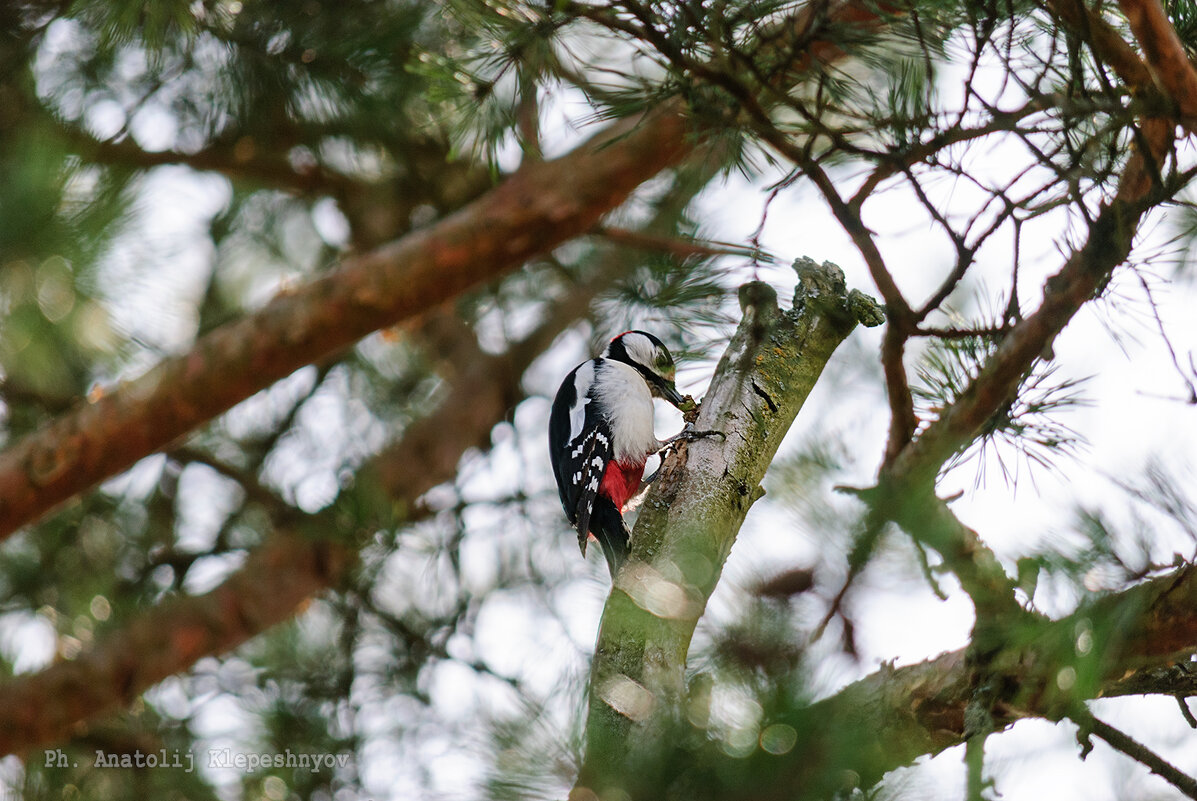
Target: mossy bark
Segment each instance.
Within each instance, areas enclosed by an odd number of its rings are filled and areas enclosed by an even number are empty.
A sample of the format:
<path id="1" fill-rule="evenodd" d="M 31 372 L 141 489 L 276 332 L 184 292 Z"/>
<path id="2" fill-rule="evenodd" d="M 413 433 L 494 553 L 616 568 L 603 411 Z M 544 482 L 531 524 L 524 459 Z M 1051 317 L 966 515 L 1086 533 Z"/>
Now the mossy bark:
<path id="1" fill-rule="evenodd" d="M 680 712 L 685 692 L 685 665 L 691 639 L 748 510 L 763 493 L 761 481 L 778 448 L 834 350 L 859 322 L 874 326 L 883 320 L 878 304 L 858 292 L 847 293 L 842 272 L 833 265 L 803 259 L 795 264 L 800 279 L 791 310 L 779 310 L 774 290 L 756 281 L 739 290 L 743 319 L 722 358 L 695 421 L 696 430 L 721 432 L 680 447 L 664 464 L 660 478 L 643 505 L 633 533 L 630 561 L 618 574 L 604 610 L 592 670 L 586 758 L 575 794 L 584 798 L 590 791 L 605 796 L 616 786 L 633 798 L 647 797 L 663 786 L 665 766 L 652 758 L 654 739 L 667 736 Z"/>

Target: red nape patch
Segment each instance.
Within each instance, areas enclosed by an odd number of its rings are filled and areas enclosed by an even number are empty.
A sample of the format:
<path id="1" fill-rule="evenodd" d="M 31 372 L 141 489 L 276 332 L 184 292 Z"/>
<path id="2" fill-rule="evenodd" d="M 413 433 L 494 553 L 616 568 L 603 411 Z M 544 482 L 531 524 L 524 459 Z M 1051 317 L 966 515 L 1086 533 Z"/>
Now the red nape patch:
<path id="1" fill-rule="evenodd" d="M 640 486 L 643 475 L 644 465 L 630 464 L 626 465 L 611 461 L 606 468 L 599 489 L 599 494 L 610 499 L 621 512 L 629 499 L 634 495 Z"/>

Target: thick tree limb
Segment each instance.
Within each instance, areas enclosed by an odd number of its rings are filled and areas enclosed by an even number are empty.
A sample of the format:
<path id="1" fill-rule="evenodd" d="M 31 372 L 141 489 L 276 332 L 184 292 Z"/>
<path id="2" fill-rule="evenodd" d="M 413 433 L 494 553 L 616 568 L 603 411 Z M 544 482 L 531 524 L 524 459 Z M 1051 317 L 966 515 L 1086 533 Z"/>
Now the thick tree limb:
<path id="1" fill-rule="evenodd" d="M 1139 91 L 1149 91 L 1152 86 L 1152 77 L 1149 69 L 1142 61 L 1132 46 L 1123 39 L 1122 35 L 1099 15 L 1091 13 L 1085 4 L 1076 0 L 1046 0 L 1045 5 L 1050 14 L 1077 34 L 1089 44 L 1100 61 L 1112 68 L 1121 81 Z"/>
<path id="2" fill-rule="evenodd" d="M 1163 8 L 1157 0 L 1119 0 L 1119 4 L 1145 56 L 1155 81 L 1175 103 L 1181 120 L 1191 131 L 1197 120 L 1197 73 Z"/>
<path id="3" fill-rule="evenodd" d="M 261 631 L 294 615 L 310 596 L 340 580 L 353 562 L 353 551 L 343 544 L 306 537 L 292 530 L 278 532 L 252 554 L 245 564 L 215 589 L 204 595 L 178 598 L 144 614 L 129 625 L 104 637 L 74 660 L 59 662 L 35 674 L 17 677 L 0 684 L 0 754 L 21 753 L 70 737 L 87 718 L 128 704 L 144 690 L 205 656 L 226 652 Z"/>
<path id="4" fill-rule="evenodd" d="M 164 361 L 142 377 L 126 383 L 94 403 L 62 416 L 0 453 L 0 539 L 37 518 L 70 497 L 123 470 L 300 367 L 340 351 L 371 332 L 412 317 L 592 228 L 605 213 L 621 204 L 638 185 L 692 151 L 697 138 L 688 134 L 680 102 L 667 102 L 637 121 L 617 121 L 561 159 L 528 163 L 496 189 L 433 226 L 346 261 L 328 275 L 275 300 L 259 312 L 208 333 L 185 355 Z M 881 13 L 871 4 L 850 0 L 797 16 L 796 40 L 788 53 L 797 71 L 814 61 L 831 61 L 846 53 L 833 39 L 835 24 L 875 29 L 883 24 Z"/>
<path id="5" fill-rule="evenodd" d="M 93 403 L 79 407 L 0 453 L 0 536 L 7 535 L 71 496 L 124 469 L 300 367 L 341 350 L 367 334 L 427 310 L 591 228 L 603 214 L 621 203 L 640 183 L 681 158 L 693 147 L 677 105 L 671 103 L 642 120 L 617 122 L 560 159 L 528 165 L 496 189 L 436 225 L 342 263 L 338 269 L 292 293 L 281 295 L 259 312 L 210 332 L 186 355 L 164 361 L 144 376 L 126 383 Z"/>
<path id="6" fill-rule="evenodd" d="M 791 311 L 779 312 L 773 290 L 758 282 L 740 288 L 744 318 L 720 362 L 694 426 L 723 433 L 691 444 L 666 461 L 659 482 L 645 501 L 633 535 L 631 560 L 618 574 L 604 610 L 591 677 L 587 756 L 578 784 L 605 796 L 605 789 L 619 785 L 635 799 L 659 785 L 663 764 L 638 751 L 638 743 L 668 728 L 683 696 L 686 659 L 692 635 L 748 509 L 762 493 L 760 482 L 781 441 L 834 350 L 859 321 L 880 324 L 880 308 L 863 294 L 846 292 L 841 272 L 830 264 L 820 268 L 807 260 L 800 270 L 800 285 Z"/>
<path id="7" fill-rule="evenodd" d="M 225 652 L 295 614 L 312 595 L 339 584 L 356 562 L 355 545 L 334 510 L 307 517 L 281 507 L 272 496 L 260 499 L 278 529 L 226 582 L 204 596 L 176 598 L 110 633 L 76 659 L 0 684 L 0 753 L 36 748 L 63 739 L 88 719 L 124 705 L 161 679 L 190 667 L 200 657 Z M 527 368 L 559 335 L 583 315 L 596 295 L 624 276 L 636 263 L 611 249 L 599 255 L 592 280 L 576 286 L 549 307 L 547 316 L 530 334 L 500 354 L 488 354 L 479 347 L 472 331 L 462 323 L 437 342 L 443 356 L 452 351 L 454 371 L 445 378 L 449 389 L 434 413 L 411 424 L 399 438 L 362 469 L 359 481 L 376 482 L 402 517 L 412 518 L 419 497 L 438 484 L 453 479 L 463 453 L 470 448 L 488 448 L 490 433 L 522 396 L 520 380 Z M 715 173 L 719 162 L 702 158 L 702 151 L 678 175 L 674 187 L 657 202 L 654 216 L 644 230 L 657 231 L 671 223 Z M 142 664 L 143 653 L 157 657 Z M 252 496 L 267 492 L 246 488 Z"/>
<path id="8" fill-rule="evenodd" d="M 1197 649 L 1197 569 L 1191 566 L 1101 599 L 1058 621 L 1041 620 L 992 661 L 995 668 L 984 675 L 998 697 L 993 705 L 994 722 L 999 730 L 1025 718 L 1062 719 L 1087 699 L 1128 694 L 1123 675 L 1150 663 L 1137 674 L 1177 672 L 1168 665 L 1188 663 L 1184 653 Z M 791 723 L 799 730 L 823 731 L 822 721 L 835 720 L 838 733 L 833 741 L 819 736 L 784 756 L 761 755 L 760 783 L 747 789 L 748 798 L 801 797 L 836 790 L 825 782 L 848 771 L 868 787 L 892 770 L 966 741 L 968 709 L 977 694 L 976 671 L 966 647 L 917 664 L 896 668 L 887 666 L 805 709 L 795 710 Z M 1088 632 L 1092 640 L 1078 648 L 1078 632 Z M 1070 671 L 1072 684 L 1061 683 L 1061 671 Z M 1169 692 L 1140 685 L 1136 691 Z"/>
<path id="9" fill-rule="evenodd" d="M 16 677 L 0 685 L 0 754 L 24 751 L 64 739 L 87 719 L 124 705 L 162 679 L 189 667 L 201 657 L 223 653 L 294 615 L 308 598 L 341 582 L 356 563 L 355 543 L 334 509 L 314 515 L 274 521 L 279 528 L 222 584 L 207 594 L 173 599 L 106 635 L 72 661 L 57 663 L 36 674 Z M 453 479 L 462 453 L 470 448 L 486 446 L 491 429 L 504 419 L 519 391 L 519 378 L 541 350 L 519 345 L 507 354 L 490 355 L 477 348 L 475 360 L 463 366 L 462 374 L 434 413 L 412 425 L 404 435 L 362 472 L 382 479 L 383 489 L 401 513 L 414 507 L 419 496 L 438 484 Z M 541 347 L 572 322 L 582 300 L 567 298 L 561 305 L 574 314 L 549 318 L 527 341 Z"/>

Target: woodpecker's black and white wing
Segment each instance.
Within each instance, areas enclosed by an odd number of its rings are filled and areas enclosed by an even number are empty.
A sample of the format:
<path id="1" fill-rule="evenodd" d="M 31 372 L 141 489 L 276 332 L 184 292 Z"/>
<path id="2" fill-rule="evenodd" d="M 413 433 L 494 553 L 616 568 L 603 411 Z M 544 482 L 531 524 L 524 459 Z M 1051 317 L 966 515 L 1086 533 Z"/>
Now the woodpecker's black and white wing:
<path id="1" fill-rule="evenodd" d="M 601 411 L 593 395 L 596 370 L 602 360 L 591 360 L 580 365 L 565 378 L 553 402 L 549 424 L 550 451 L 561 501 L 567 516 L 577 529 L 580 548 L 585 553 L 594 503 L 606 466 L 611 459 L 613 438 L 609 422 Z"/>

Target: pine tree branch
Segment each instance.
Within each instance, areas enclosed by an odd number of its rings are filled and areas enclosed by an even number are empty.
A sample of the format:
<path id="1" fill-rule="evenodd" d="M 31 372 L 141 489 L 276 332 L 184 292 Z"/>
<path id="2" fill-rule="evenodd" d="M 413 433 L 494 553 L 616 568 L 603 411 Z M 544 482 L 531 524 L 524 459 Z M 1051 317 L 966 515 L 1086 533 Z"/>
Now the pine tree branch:
<path id="1" fill-rule="evenodd" d="M 223 653 L 295 614 L 309 597 L 339 584 L 355 565 L 354 543 L 327 539 L 345 528 L 334 510 L 306 516 L 282 503 L 271 492 L 229 467 L 213 463 L 215 468 L 236 479 L 268 511 L 277 530 L 251 554 L 246 564 L 206 596 L 174 598 L 105 636 L 74 660 L 0 684 L 0 753 L 28 750 L 63 739 L 88 719 L 124 705 L 161 679 L 190 667 L 201 656 Z M 453 352 L 455 372 L 446 379 L 449 390 L 433 413 L 411 424 L 400 437 L 359 471 L 358 482 L 377 485 L 402 519 L 418 518 L 420 495 L 455 476 L 462 454 L 470 448 L 488 449 L 490 433 L 522 397 L 520 382 L 525 371 L 561 334 L 581 317 L 595 297 L 626 276 L 635 264 L 615 248 L 599 254 L 590 280 L 575 286 L 554 304 L 533 331 L 498 355 L 483 351 L 469 327 L 456 327 L 439 346 Z M 656 212 L 644 227 L 653 233 L 670 224 L 716 172 L 719 164 L 701 149 L 679 171 L 674 187 L 658 201 Z M 185 457 L 211 461 L 182 448 Z M 142 654 L 158 657 L 142 665 Z"/>
<path id="2" fill-rule="evenodd" d="M 1115 268 L 1126 260 L 1141 216 L 1180 187 L 1162 187 L 1155 165 L 1162 162 L 1172 138 L 1168 123 L 1150 119 L 1142 125 L 1149 152 L 1138 151 L 1128 165 L 1116 196 L 1104 204 L 1090 225 L 1088 240 L 1072 253 L 1060 271 L 1045 281 L 1042 301 L 1038 309 L 1014 325 L 976 377 L 957 399 L 888 465 L 881 479 L 905 486 L 930 486 L 944 464 L 955 454 L 972 442 L 987 420 L 1008 401 L 1038 359 L 1085 303 L 1095 298 Z"/>
<path id="3" fill-rule="evenodd" d="M 0 684 L 0 754 L 25 752 L 72 736 L 86 721 L 127 704 L 162 679 L 189 667 L 202 657 L 224 653 L 297 613 L 309 598 L 342 582 L 356 564 L 355 544 L 335 508 L 310 516 L 275 508 L 270 509 L 276 530 L 250 554 L 245 564 L 205 595 L 176 597 L 97 638 L 96 644 L 70 661 L 57 663 L 37 673 L 12 678 Z M 454 477 L 462 454 L 471 447 L 488 447 L 490 430 L 504 419 L 520 393 L 519 381 L 524 371 L 556 335 L 576 319 L 576 311 L 596 288 L 587 284 L 559 304 L 572 313 L 551 316 L 507 354 L 489 354 L 475 347 L 476 360 L 465 365 L 436 411 L 409 427 L 400 439 L 359 472 L 359 483 L 378 480 L 401 518 L 415 510 L 418 498 L 431 488 Z"/>
<path id="4" fill-rule="evenodd" d="M 219 173 L 234 181 L 246 181 L 302 194 L 340 194 L 352 188 L 358 182 L 319 165 L 306 169 L 293 166 L 286 157 L 273 150 L 264 154 L 255 151 L 251 156 L 245 148 L 240 153 L 234 144 L 229 146 L 214 144 L 190 154 L 168 150 L 145 151 L 129 138 L 120 141 L 100 140 L 59 122 L 59 127 L 69 147 L 77 151 L 85 161 L 140 170 L 166 165 L 182 165 L 199 171 Z"/>
<path id="5" fill-rule="evenodd" d="M 931 424 L 882 468 L 872 500 L 883 503 L 883 512 L 918 539 L 936 548 L 962 583 L 978 611 L 978 628 L 988 630 L 991 624 L 1006 625 L 1014 621 L 982 613 L 1018 611 L 1012 595 L 1014 584 L 975 533 L 958 521 L 933 495 L 934 480 L 949 459 L 973 442 L 988 420 L 1016 393 L 1037 360 L 1085 303 L 1097 296 L 1115 268 L 1127 258 L 1140 217 L 1167 194 L 1155 179 L 1149 177 L 1145 164 L 1153 154 L 1139 155 L 1128 165 L 1118 194 L 1103 207 L 1090 227 L 1089 240 L 1072 254 L 1062 269 L 1045 283 L 1043 302 L 1035 312 L 1014 325 L 968 387 Z M 1150 119 L 1144 127 L 1154 155 L 1164 152 L 1171 133 L 1166 123 Z M 929 531 L 945 535 L 932 541 L 925 538 Z M 928 518 L 936 508 L 942 513 Z"/>
<path id="6" fill-rule="evenodd" d="M 1014 325 L 968 387 L 930 425 L 896 454 L 889 454 L 878 480 L 879 496 L 886 498 L 929 497 L 937 475 L 950 458 L 974 441 L 988 420 L 1012 398 L 1038 359 L 1085 304 L 1100 294 L 1113 271 L 1128 257 L 1141 216 L 1190 180 L 1191 176 L 1181 176 L 1165 187 L 1160 170 L 1172 146 L 1173 124 L 1157 117 L 1142 121 L 1136 140 L 1137 149 L 1128 161 L 1115 194 L 1090 223 L 1088 241 L 1072 253 L 1060 271 L 1045 281 L 1042 301 L 1038 309 Z M 971 571 L 980 555 L 985 563 L 996 562 L 984 551 L 979 540 L 958 541 L 943 554 L 947 559 L 953 551 L 968 555 L 966 560 L 946 563 L 956 573 Z M 975 604 L 992 609 L 1008 608 L 1010 580 L 993 585 L 994 594 L 972 595 Z M 1088 36 L 1105 30 L 1087 16 L 1082 21 Z M 1128 60 L 1119 59 L 1120 67 L 1141 78 Z M 1105 51 L 1124 52 L 1103 39 Z M 893 508 L 918 511 L 918 505 L 898 505 Z"/>
<path id="7" fill-rule="evenodd" d="M 986 674 L 987 686 L 997 694 L 992 710 L 997 731 L 1027 717 L 1057 720 L 1070 714 L 1083 701 L 1135 692 L 1158 692 L 1172 696 L 1179 685 L 1166 683 L 1153 690 L 1145 683 L 1129 688 L 1122 676 L 1140 666 L 1140 673 L 1165 672 L 1197 648 L 1197 567 L 1187 566 L 1174 572 L 1100 599 L 1057 621 L 1040 619 L 990 662 L 1000 669 Z M 789 793 L 788 798 L 812 794 L 826 778 L 847 770 L 860 777 L 861 786 L 870 786 L 891 770 L 965 742 L 968 732 L 966 715 L 977 694 L 976 670 L 967 647 L 912 665 L 895 668 L 889 665 L 796 713 L 798 719 L 815 728 L 828 719 L 837 721 L 839 748 L 826 743 L 815 759 L 809 750 L 796 749 L 771 768 L 767 780 L 752 788 L 757 798 L 771 797 L 770 791 Z M 1083 654 L 1077 651 L 1077 631 L 1097 632 L 1091 648 Z M 1057 680 L 1063 667 L 1073 667 L 1080 679 L 1067 690 Z"/>
<path id="8" fill-rule="evenodd" d="M 274 300 L 259 312 L 209 332 L 185 355 L 165 361 L 94 402 L 63 415 L 0 452 L 0 539 L 44 514 L 58 504 L 116 474 L 301 367 L 341 351 L 369 333 L 407 319 L 471 289 L 592 228 L 604 214 L 622 203 L 639 184 L 693 152 L 699 132 L 689 131 L 680 102 L 670 100 L 638 119 L 615 122 L 560 159 L 526 165 L 495 189 L 435 225 L 345 261 L 325 276 Z M 799 14 L 793 21 L 792 36 L 781 42 L 797 73 L 813 62 L 831 62 L 847 54 L 838 42 L 821 38 L 831 23 L 875 30 L 883 25 L 883 12 L 873 4 L 849 0 Z"/>
<path id="9" fill-rule="evenodd" d="M 602 215 L 622 202 L 643 181 L 677 161 L 693 148 L 677 106 L 670 104 L 639 121 L 622 121 L 609 127 L 558 160 L 528 165 L 488 194 L 439 223 L 363 255 L 347 259 L 337 269 L 293 292 L 281 295 L 257 313 L 214 330 L 202 337 L 188 354 L 162 362 L 145 375 L 125 383 L 94 403 L 80 406 L 0 452 L 0 538 L 35 519 L 68 498 L 121 471 L 297 369 L 343 349 L 369 333 L 411 317 L 499 275 L 528 259 L 592 228 Z"/>
<path id="10" fill-rule="evenodd" d="M 1081 735 L 1095 734 L 1116 750 L 1149 768 L 1151 772 L 1160 776 L 1189 798 L 1197 799 L 1197 781 L 1127 734 L 1097 718 L 1087 710 L 1083 709 L 1075 712 L 1070 715 L 1081 728 Z"/>
<path id="11" fill-rule="evenodd" d="M 1014 623 L 1021 615 L 1012 595 L 1014 584 L 976 534 L 961 523 L 933 494 L 934 481 L 945 463 L 975 440 L 987 421 L 1011 399 L 1036 362 L 1085 303 L 1098 295 L 1113 271 L 1127 258 L 1141 216 L 1189 180 L 1184 176 L 1165 188 L 1160 172 L 1172 143 L 1172 125 L 1163 119 L 1149 118 L 1142 122 L 1136 150 L 1128 162 L 1115 196 L 1105 203 L 1090 224 L 1088 241 L 1073 252 L 1060 271 L 1045 282 L 1041 307 L 1008 329 L 997 349 L 968 387 L 921 433 L 895 451 L 893 437 L 874 493 L 865 495 L 883 506 L 882 512 L 914 536 L 939 551 L 971 597 L 978 611 L 978 629 L 973 632 L 985 641 L 1001 632 L 992 630 Z M 1115 44 L 1101 22 L 1086 16 L 1078 20 L 1085 38 L 1102 42 L 1100 52 L 1113 54 L 1119 73 L 1141 80 L 1146 76 L 1127 55 L 1128 46 Z M 1061 15 L 1065 22 L 1076 21 L 1076 7 Z M 925 537 L 930 533 L 938 534 L 932 541 Z"/>
<path id="12" fill-rule="evenodd" d="M 1081 37 L 1092 49 L 1099 60 L 1110 67 L 1123 83 L 1139 92 L 1150 92 L 1153 88 L 1151 72 L 1131 46 L 1123 39 L 1122 35 L 1099 15 L 1090 12 L 1084 3 L 1077 0 L 1046 0 L 1045 7 L 1051 15 Z"/>
<path id="13" fill-rule="evenodd" d="M 1179 114 L 1179 121 L 1192 131 L 1197 123 L 1197 73 L 1163 8 L 1157 0 L 1119 0 L 1119 5 L 1129 22 L 1131 29 L 1143 52 L 1155 80 L 1175 103 Z"/>
<path id="14" fill-rule="evenodd" d="M 686 659 L 693 633 L 749 508 L 763 494 L 759 484 L 778 447 L 831 354 L 858 322 L 881 323 L 878 304 L 858 293 L 847 293 L 839 268 L 803 260 L 798 264 L 800 280 L 791 312 L 778 311 L 775 292 L 763 283 L 749 283 L 739 290 L 744 317 L 721 360 L 695 422 L 696 429 L 722 432 L 690 444 L 666 460 L 660 477 L 644 503 L 633 534 L 631 559 L 617 575 L 604 610 L 592 669 L 586 758 L 577 785 L 603 795 L 616 786 L 634 798 L 651 797 L 664 780 L 665 762 L 654 759 L 656 744 L 676 721 L 684 691 Z"/>

